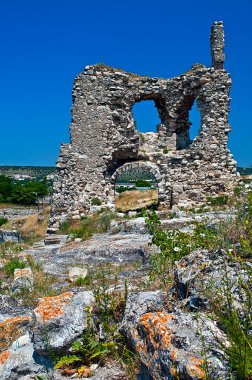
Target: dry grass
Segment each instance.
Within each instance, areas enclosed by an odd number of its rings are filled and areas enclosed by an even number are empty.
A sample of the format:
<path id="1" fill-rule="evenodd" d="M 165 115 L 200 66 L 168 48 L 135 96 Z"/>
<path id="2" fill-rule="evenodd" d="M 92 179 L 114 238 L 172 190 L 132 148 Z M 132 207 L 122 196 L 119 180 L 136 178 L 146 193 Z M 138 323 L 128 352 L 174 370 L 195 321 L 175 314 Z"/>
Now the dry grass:
<path id="1" fill-rule="evenodd" d="M 136 210 L 151 206 L 151 205 L 156 204 L 157 204 L 158 200 L 158 190 L 155 190 L 151 189 L 149 190 L 134 190 L 128 191 L 121 193 L 118 197 L 117 196 L 115 202 L 117 211 L 118 210 L 123 211 Z"/>
<path id="2" fill-rule="evenodd" d="M 27 237 L 44 238 L 46 233 L 49 217 L 50 207 L 46 207 L 43 211 L 41 215 L 41 220 L 38 219 L 38 214 L 34 214 L 26 217 L 24 222 L 22 226 L 20 228 L 20 232 L 22 236 Z"/>
<path id="3" fill-rule="evenodd" d="M 33 209 L 37 208 L 37 206 L 32 206 L 34 205 L 28 206 L 22 205 L 10 203 L 0 203 L 0 209 L 24 209 L 28 207 L 28 208 Z"/>

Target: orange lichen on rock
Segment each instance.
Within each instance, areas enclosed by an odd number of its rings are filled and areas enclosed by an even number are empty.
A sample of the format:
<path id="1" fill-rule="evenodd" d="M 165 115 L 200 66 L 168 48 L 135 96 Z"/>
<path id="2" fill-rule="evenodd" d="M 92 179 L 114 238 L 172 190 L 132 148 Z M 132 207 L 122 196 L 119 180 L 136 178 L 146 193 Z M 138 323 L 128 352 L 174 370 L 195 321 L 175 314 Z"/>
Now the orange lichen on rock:
<path id="1" fill-rule="evenodd" d="M 154 340 L 159 343 L 159 347 L 160 349 L 169 348 L 171 347 L 171 332 L 167 325 L 169 321 L 175 319 L 174 315 L 166 313 L 167 312 L 158 312 L 156 313 L 147 313 L 143 315 L 140 319 L 140 322 L 144 327 L 146 331 L 149 335 L 154 335 L 158 337 L 159 338 Z"/>
<path id="2" fill-rule="evenodd" d="M 140 355 L 145 365 L 149 368 L 154 368 L 158 373 L 162 373 L 157 352 L 161 353 L 161 357 L 160 360 L 162 360 L 162 351 L 165 352 L 166 361 L 168 357 L 167 365 L 170 372 L 170 376 L 175 379 L 179 375 L 177 371 L 178 357 L 178 351 L 173 344 L 173 339 L 176 335 L 176 327 L 172 325 L 176 317 L 172 314 L 169 314 L 165 312 L 154 312 L 152 313 L 147 313 L 141 316 L 138 326 L 143 327 L 139 330 L 136 326 L 134 330 L 134 337 L 136 340 L 136 349 Z M 185 364 L 186 370 L 190 378 L 200 380 L 205 379 L 205 372 L 202 366 L 204 360 L 191 356 L 186 360 L 188 364 Z M 144 330 L 144 336 L 139 332 Z"/>
<path id="3" fill-rule="evenodd" d="M 71 292 L 66 292 L 57 296 L 49 297 L 43 297 L 40 301 L 37 307 L 34 311 L 36 315 L 38 320 L 45 322 L 51 319 L 64 314 L 64 307 L 68 304 L 69 304 L 73 295 Z"/>
<path id="4" fill-rule="evenodd" d="M 170 370 L 171 375 L 174 377 L 177 375 L 176 367 L 172 367 Z"/>
<path id="5" fill-rule="evenodd" d="M 205 372 L 203 368 L 202 369 L 203 360 L 195 357 L 191 357 L 189 360 L 189 362 L 186 366 L 187 371 L 189 375 L 193 378 L 198 378 L 196 379 L 201 380 L 205 379 Z"/>
<path id="6" fill-rule="evenodd" d="M 155 350 L 170 350 L 170 357 L 171 361 L 175 362 L 177 358 L 177 353 L 176 349 L 172 345 L 171 339 L 172 337 L 172 332 L 168 326 L 171 321 L 175 318 L 173 314 L 169 314 L 165 312 L 158 312 L 154 313 L 147 313 L 143 315 L 140 319 L 140 323 L 144 328 L 147 334 L 147 338 L 152 344 Z M 137 346 L 137 350 L 140 352 L 142 349 L 145 353 L 147 350 L 147 343 L 142 341 Z"/>
<path id="7" fill-rule="evenodd" d="M 0 365 L 3 365 L 6 361 L 10 355 L 10 351 L 5 351 L 1 353 L 0 354 Z"/>
<path id="8" fill-rule="evenodd" d="M 10 346 L 10 344 L 23 334 L 22 328 L 26 327 L 29 323 L 32 317 L 28 316 L 17 316 L 15 317 L 9 318 L 4 321 L 3 320 L 0 324 L 0 352 L 4 350 Z"/>

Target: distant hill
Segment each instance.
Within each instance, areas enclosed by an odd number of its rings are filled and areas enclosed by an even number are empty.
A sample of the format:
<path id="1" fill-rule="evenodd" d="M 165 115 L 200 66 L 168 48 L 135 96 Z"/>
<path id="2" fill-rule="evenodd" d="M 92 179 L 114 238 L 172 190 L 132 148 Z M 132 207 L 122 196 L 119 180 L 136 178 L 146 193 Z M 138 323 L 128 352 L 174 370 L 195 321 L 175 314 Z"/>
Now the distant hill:
<path id="1" fill-rule="evenodd" d="M 242 175 L 252 175 L 252 167 L 247 168 L 241 167 L 237 167 L 237 171 Z"/>
<path id="2" fill-rule="evenodd" d="M 55 167 L 39 166 L 0 166 L 0 174 L 1 174 L 18 179 L 27 178 L 37 179 L 38 180 L 48 176 L 53 176 L 56 169 Z"/>

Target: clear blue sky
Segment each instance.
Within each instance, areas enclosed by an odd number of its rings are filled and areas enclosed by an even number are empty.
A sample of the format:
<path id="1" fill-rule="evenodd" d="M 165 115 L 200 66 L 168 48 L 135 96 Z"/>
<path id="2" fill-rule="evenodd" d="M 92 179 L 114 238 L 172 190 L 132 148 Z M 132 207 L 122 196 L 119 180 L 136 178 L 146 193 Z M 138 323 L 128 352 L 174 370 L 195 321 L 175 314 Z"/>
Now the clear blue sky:
<path id="1" fill-rule="evenodd" d="M 233 82 L 230 121 L 232 129 L 229 146 L 239 165 L 246 166 L 252 164 L 252 117 L 251 102 L 252 76 L 251 72 L 252 52 L 252 34 L 251 30 L 252 8 L 252 0 L 129 0 L 125 1 L 115 0 L 0 0 L 1 71 L 0 86 L 0 124 L 1 128 L 0 151 L 0 165 L 54 165 L 58 155 L 60 143 L 69 142 L 69 129 L 72 85 L 74 78 L 86 65 L 101 62 L 130 71 L 151 76 L 169 77 L 178 75 L 189 69 L 193 63 L 211 64 L 209 41 L 211 23 L 216 20 L 223 20 L 226 38 L 226 69 L 231 73 Z M 142 113 L 141 118 L 152 119 Z"/>

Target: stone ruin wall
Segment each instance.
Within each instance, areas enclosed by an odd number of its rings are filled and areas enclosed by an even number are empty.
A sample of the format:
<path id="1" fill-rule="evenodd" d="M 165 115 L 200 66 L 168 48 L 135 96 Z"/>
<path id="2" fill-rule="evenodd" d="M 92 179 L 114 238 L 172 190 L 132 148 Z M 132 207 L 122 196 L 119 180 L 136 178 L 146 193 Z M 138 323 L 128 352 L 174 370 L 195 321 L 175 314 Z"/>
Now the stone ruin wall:
<path id="1" fill-rule="evenodd" d="M 228 135 L 230 128 L 228 121 L 231 81 L 230 76 L 224 69 L 224 35 L 222 22 L 215 22 L 212 27 L 210 39 L 211 43 L 212 67 L 197 64 L 192 66 L 191 70 L 177 77 L 169 79 L 151 78 L 137 75 L 102 65 L 87 66 L 84 71 L 75 80 L 73 90 L 72 120 L 70 127 L 71 144 L 63 144 L 60 151 L 54 183 L 51 217 L 48 232 L 55 232 L 66 218 L 78 218 L 90 212 L 93 198 L 99 198 L 104 206 L 114 208 L 114 185 L 118 174 L 130 167 L 147 166 L 157 179 L 159 192 L 159 208 L 170 208 L 174 205 L 188 205 L 203 202 L 207 196 L 229 192 L 236 178 L 236 164 L 227 147 Z M 140 133 L 136 128 L 132 112 L 132 105 L 143 100 L 154 100 L 161 121 L 157 128 L 157 133 Z M 191 142 L 189 136 L 189 112 L 195 100 L 201 116 L 201 128 L 197 137 Z"/>

